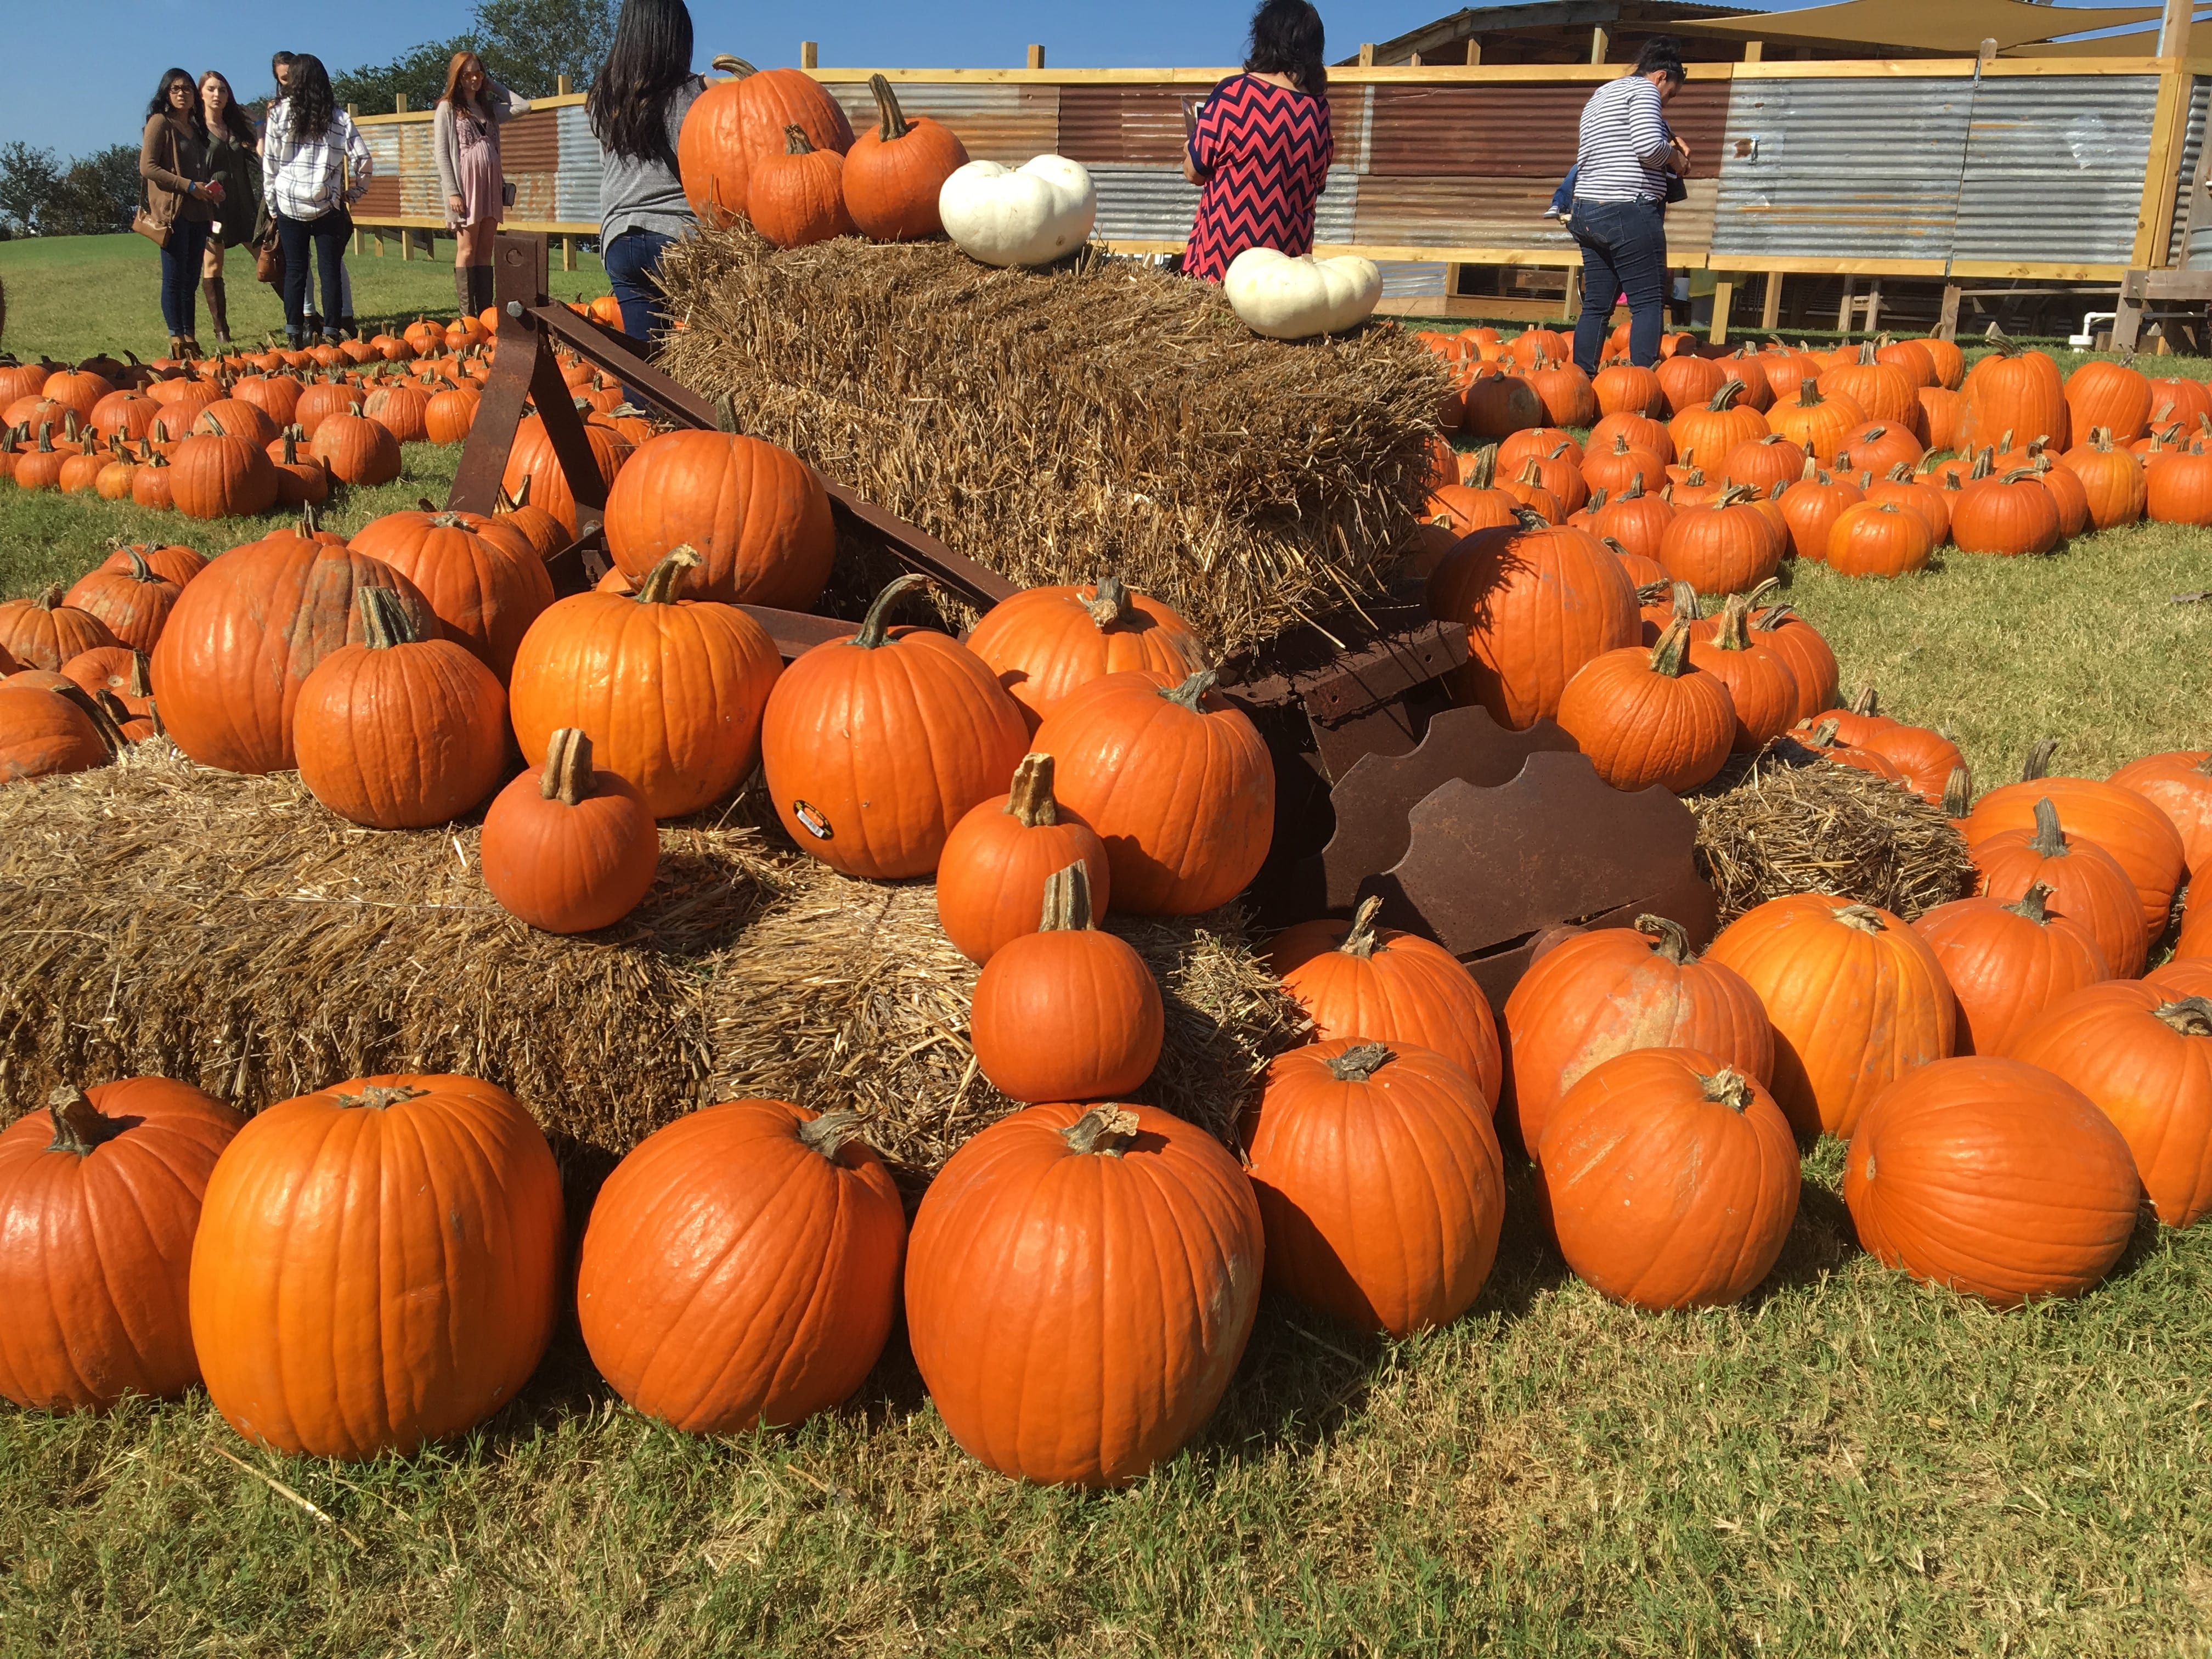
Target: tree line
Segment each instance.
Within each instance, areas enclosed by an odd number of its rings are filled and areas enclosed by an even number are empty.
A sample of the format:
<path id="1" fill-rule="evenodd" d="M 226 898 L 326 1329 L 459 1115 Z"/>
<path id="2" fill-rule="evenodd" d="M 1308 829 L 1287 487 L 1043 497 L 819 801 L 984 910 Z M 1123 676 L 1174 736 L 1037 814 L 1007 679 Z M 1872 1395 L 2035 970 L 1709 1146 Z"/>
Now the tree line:
<path id="1" fill-rule="evenodd" d="M 331 76 L 335 100 L 363 114 L 391 112 L 404 94 L 410 109 L 429 109 L 443 90 L 451 58 L 456 51 L 475 50 L 493 77 L 526 96 L 549 95 L 565 75 L 574 91 L 586 90 L 611 45 L 619 0 L 478 0 L 468 30 L 449 40 L 426 42 L 385 64 L 363 65 Z M 68 160 L 18 140 L 0 146 L 0 236 L 101 234 L 127 230 L 143 195 L 137 169 L 139 146 L 133 139 Z M 242 104 L 257 123 L 265 113 L 270 94 Z"/>

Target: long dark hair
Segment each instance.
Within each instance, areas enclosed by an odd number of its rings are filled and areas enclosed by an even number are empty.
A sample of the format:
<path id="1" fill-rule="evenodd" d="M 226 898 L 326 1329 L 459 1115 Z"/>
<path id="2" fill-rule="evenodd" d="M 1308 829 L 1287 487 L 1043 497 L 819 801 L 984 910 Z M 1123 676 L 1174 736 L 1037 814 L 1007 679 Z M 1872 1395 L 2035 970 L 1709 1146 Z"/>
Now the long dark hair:
<path id="1" fill-rule="evenodd" d="M 1632 73 L 1640 76 L 1662 72 L 1678 84 L 1686 82 L 1686 71 L 1681 58 L 1681 43 L 1673 36 L 1659 35 L 1647 41 L 1641 49 Z"/>
<path id="2" fill-rule="evenodd" d="M 158 116 L 170 118 L 173 114 L 169 104 L 171 87 L 181 81 L 191 94 L 183 118 L 204 138 L 206 134 L 204 114 L 200 101 L 197 82 L 190 73 L 181 68 L 171 68 L 164 73 L 147 111 L 148 118 Z"/>
<path id="3" fill-rule="evenodd" d="M 336 109 L 326 71 L 319 58 L 311 54 L 299 54 L 291 64 L 286 84 L 287 100 L 290 107 L 289 132 L 293 139 L 320 139 L 326 133 Z"/>
<path id="4" fill-rule="evenodd" d="M 672 94 L 690 78 L 694 39 L 691 16 L 684 0 L 624 0 L 609 55 L 594 80 L 586 105 L 590 127 L 602 146 L 612 154 L 634 159 L 659 161 L 673 171 L 678 162 L 667 131 L 666 109 Z"/>
<path id="5" fill-rule="evenodd" d="M 1252 16 L 1248 54 L 1243 68 L 1249 74 L 1284 74 L 1307 94 L 1317 97 L 1325 94 L 1328 81 L 1324 60 L 1324 32 L 1321 16 L 1309 0 L 1263 0 Z"/>
<path id="6" fill-rule="evenodd" d="M 231 85 L 220 71 L 211 70 L 203 72 L 195 88 L 198 93 L 210 78 L 221 84 L 224 95 L 222 130 L 241 145 L 250 149 L 256 141 L 257 135 L 252 122 L 239 106 Z M 204 92 L 198 106 L 204 121 Z"/>

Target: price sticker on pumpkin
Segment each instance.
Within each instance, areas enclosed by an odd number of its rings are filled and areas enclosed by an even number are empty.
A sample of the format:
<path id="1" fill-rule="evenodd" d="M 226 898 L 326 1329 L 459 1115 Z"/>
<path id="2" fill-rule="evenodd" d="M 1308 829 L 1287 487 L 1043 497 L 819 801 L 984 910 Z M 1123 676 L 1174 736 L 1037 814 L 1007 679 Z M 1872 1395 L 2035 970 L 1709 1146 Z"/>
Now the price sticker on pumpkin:
<path id="1" fill-rule="evenodd" d="M 819 811 L 805 800 L 793 799 L 793 816 L 799 825 L 817 839 L 826 841 L 835 839 L 833 828 Z"/>

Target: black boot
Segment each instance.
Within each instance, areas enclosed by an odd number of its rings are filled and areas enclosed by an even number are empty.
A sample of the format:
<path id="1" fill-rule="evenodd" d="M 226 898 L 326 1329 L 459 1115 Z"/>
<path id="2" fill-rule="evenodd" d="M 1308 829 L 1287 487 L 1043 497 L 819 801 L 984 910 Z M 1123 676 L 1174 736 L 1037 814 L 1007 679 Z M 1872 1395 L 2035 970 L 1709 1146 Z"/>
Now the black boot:
<path id="1" fill-rule="evenodd" d="M 472 302 L 475 290 L 474 273 L 477 267 L 457 264 L 453 271 L 459 319 L 465 319 L 474 315 L 476 309 Z"/>
<path id="2" fill-rule="evenodd" d="M 496 302 L 495 268 L 489 264 L 471 268 L 477 272 L 477 306 L 479 315 L 483 311 L 494 307 Z"/>
<path id="3" fill-rule="evenodd" d="M 213 328 L 215 340 L 219 350 L 228 352 L 232 345 L 227 322 L 227 298 L 225 279 L 221 276 L 203 278 L 203 291 Z"/>

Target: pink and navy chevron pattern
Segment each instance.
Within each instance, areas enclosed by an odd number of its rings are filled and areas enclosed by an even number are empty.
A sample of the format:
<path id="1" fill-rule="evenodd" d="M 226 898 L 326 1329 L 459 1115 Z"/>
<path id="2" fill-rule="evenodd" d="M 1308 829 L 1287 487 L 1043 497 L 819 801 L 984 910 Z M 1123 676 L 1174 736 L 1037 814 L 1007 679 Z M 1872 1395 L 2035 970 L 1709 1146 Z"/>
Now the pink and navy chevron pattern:
<path id="1" fill-rule="evenodd" d="M 1186 275 L 1218 283 L 1237 255 L 1249 246 L 1268 246 L 1294 256 L 1310 252 L 1313 243 L 1316 205 L 1334 151 L 1328 101 L 1240 74 L 1220 82 L 1198 117 L 1191 148 L 1200 169 L 1207 174 L 1182 264 Z"/>

